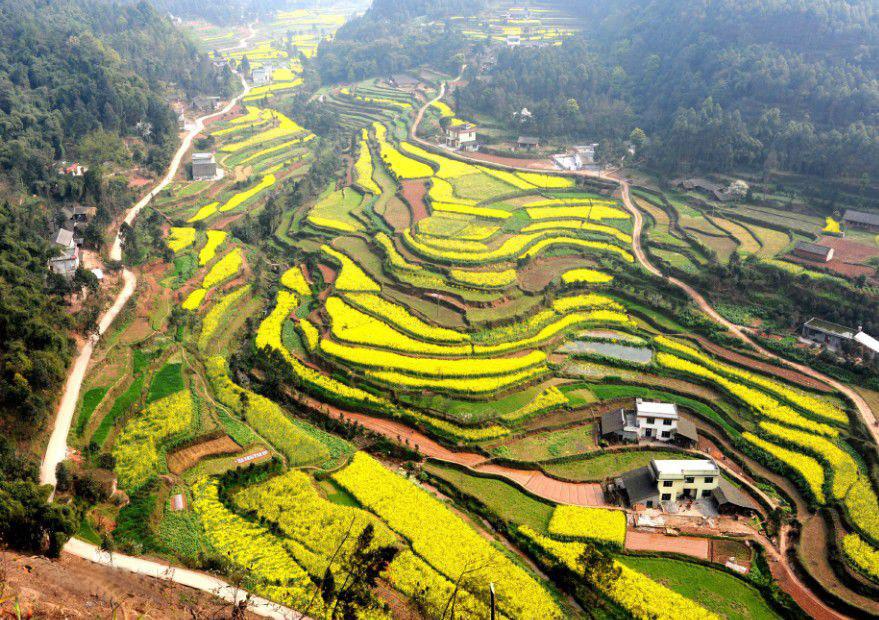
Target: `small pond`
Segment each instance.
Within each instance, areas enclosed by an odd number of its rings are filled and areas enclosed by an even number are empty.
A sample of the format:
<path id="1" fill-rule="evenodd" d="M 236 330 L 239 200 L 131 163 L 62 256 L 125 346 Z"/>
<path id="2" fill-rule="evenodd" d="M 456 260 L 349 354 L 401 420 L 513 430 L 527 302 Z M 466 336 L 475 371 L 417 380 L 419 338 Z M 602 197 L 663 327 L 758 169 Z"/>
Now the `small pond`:
<path id="1" fill-rule="evenodd" d="M 637 364 L 648 364 L 652 359 L 653 353 L 651 349 L 614 343 L 575 340 L 565 343 L 557 352 L 579 355 L 595 355 Z"/>

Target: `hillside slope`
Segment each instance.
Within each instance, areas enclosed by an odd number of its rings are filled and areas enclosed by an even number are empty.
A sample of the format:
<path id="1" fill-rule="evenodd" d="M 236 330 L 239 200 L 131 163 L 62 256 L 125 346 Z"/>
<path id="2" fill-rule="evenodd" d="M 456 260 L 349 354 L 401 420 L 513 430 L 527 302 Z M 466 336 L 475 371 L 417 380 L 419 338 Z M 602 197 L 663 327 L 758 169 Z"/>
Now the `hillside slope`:
<path id="1" fill-rule="evenodd" d="M 876 173 L 879 116 L 879 80 L 877 74 L 879 18 L 875 3 L 864 0 L 787 0 L 684 2 L 677 0 L 627 1 L 609 4 L 583 0 L 579 3 L 585 16 L 585 32 L 559 48 L 503 51 L 494 70 L 460 94 L 462 106 L 508 118 L 512 111 L 527 105 L 535 114 L 535 131 L 547 135 L 624 139 L 634 127 L 642 127 L 654 144 L 649 153 L 652 162 L 665 168 L 690 167 L 714 170 L 743 165 L 758 167 L 767 164 L 810 174 Z"/>

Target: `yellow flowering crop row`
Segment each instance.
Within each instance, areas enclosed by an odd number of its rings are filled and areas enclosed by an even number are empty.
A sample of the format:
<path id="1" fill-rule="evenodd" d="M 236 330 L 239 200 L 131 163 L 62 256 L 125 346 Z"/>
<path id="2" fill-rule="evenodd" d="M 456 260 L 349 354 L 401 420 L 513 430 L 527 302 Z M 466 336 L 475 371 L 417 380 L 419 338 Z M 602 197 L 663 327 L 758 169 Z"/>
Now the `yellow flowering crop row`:
<path id="1" fill-rule="evenodd" d="M 260 325 L 257 332 L 256 345 L 257 349 L 268 348 L 278 351 L 286 360 L 295 374 L 305 383 L 347 399 L 352 399 L 372 404 L 385 404 L 383 400 L 367 392 L 347 385 L 306 366 L 291 354 L 281 342 L 283 323 L 298 305 L 299 301 L 295 294 L 287 291 L 279 291 L 276 306 Z M 318 338 L 317 330 L 307 320 L 301 320 L 299 326 L 312 350 Z"/>
<path id="2" fill-rule="evenodd" d="M 270 173 L 264 176 L 260 182 L 247 190 L 236 194 L 220 208 L 220 212 L 229 212 L 266 189 L 274 185 L 276 181 L 275 175 Z"/>
<path id="3" fill-rule="evenodd" d="M 807 419 L 788 406 L 784 405 L 770 396 L 758 390 L 733 381 L 694 362 L 660 351 L 656 356 L 656 362 L 661 366 L 694 376 L 700 377 L 717 384 L 723 388 L 729 393 L 743 401 L 755 411 L 765 416 L 778 421 L 827 436 L 835 436 L 839 433 L 830 426 Z"/>
<path id="4" fill-rule="evenodd" d="M 784 441 L 804 448 L 809 452 L 818 456 L 821 460 L 829 465 L 831 472 L 831 492 L 834 498 L 843 499 L 857 479 L 859 474 L 857 464 L 850 455 L 831 441 L 825 438 L 814 434 L 793 429 L 773 423 L 761 422 L 760 427 L 771 435 Z"/>
<path id="5" fill-rule="evenodd" d="M 217 249 L 224 243 L 227 237 L 227 232 L 220 230 L 209 230 L 207 233 L 207 241 L 205 245 L 201 250 L 199 254 L 199 264 L 203 266 L 210 262 L 215 257 Z"/>
<path id="6" fill-rule="evenodd" d="M 514 173 L 504 170 L 497 169 L 484 166 L 479 166 L 480 171 L 506 183 L 520 190 L 530 190 L 536 188 L 535 184 L 529 182 Z"/>
<path id="7" fill-rule="evenodd" d="M 376 130 L 376 135 L 380 150 L 381 157 L 394 177 L 398 179 L 413 179 L 433 176 L 433 169 L 428 165 L 402 154 L 387 141 L 386 136 L 386 131 L 383 125 L 376 123 L 373 124 Z"/>
<path id="8" fill-rule="evenodd" d="M 625 211 L 615 207 L 600 205 L 586 205 L 582 206 L 561 206 L 527 207 L 526 211 L 531 219 L 539 220 L 571 218 L 579 218 L 588 221 L 598 221 L 612 219 L 621 219 L 626 220 L 631 217 L 629 213 Z"/>
<path id="9" fill-rule="evenodd" d="M 344 87 L 338 92 L 345 96 L 361 102 L 377 104 L 381 107 L 392 107 L 403 110 L 411 108 L 411 104 L 407 102 L 402 102 L 394 99 L 379 97 L 362 96 L 351 91 L 349 87 Z"/>
<path id="10" fill-rule="evenodd" d="M 549 533 L 560 537 L 590 539 L 613 544 L 621 548 L 624 544 L 626 533 L 626 515 L 623 511 L 570 505 L 560 505 L 555 507 L 548 526 Z"/>
<path id="11" fill-rule="evenodd" d="M 218 399 L 232 410 L 243 413 L 244 419 L 262 436 L 268 438 L 287 459 L 290 465 L 294 466 L 318 463 L 330 457 L 327 448 L 321 443 L 296 425 L 276 403 L 254 392 L 244 389 L 232 382 L 227 373 L 225 360 L 219 356 L 214 356 L 206 361 L 205 367 L 207 376 Z"/>
<path id="12" fill-rule="evenodd" d="M 454 192 L 454 187 L 447 180 L 434 176 L 431 180 L 428 195 L 432 202 L 465 205 L 476 205 L 476 201 L 458 197 Z"/>
<path id="13" fill-rule="evenodd" d="M 478 168 L 466 163 L 427 151 L 413 144 L 404 141 L 400 143 L 400 149 L 404 152 L 417 158 L 431 162 L 437 166 L 436 176 L 447 180 L 460 177 L 479 173 Z"/>
<path id="14" fill-rule="evenodd" d="M 256 512 L 258 516 L 278 525 L 285 538 L 285 542 L 297 561 L 308 569 L 314 577 L 323 577 L 330 559 L 351 529 L 351 533 L 341 547 L 340 557 L 348 557 L 352 553 L 357 536 L 368 524 L 374 527 L 374 545 L 400 544 L 398 538 L 385 523 L 369 512 L 355 507 L 338 505 L 323 498 L 315 489 L 309 477 L 301 471 L 291 470 L 264 483 L 246 488 L 235 495 L 234 502 L 244 510 Z M 394 587 L 407 596 L 421 595 L 430 609 L 434 611 L 430 616 L 439 617 L 454 588 L 453 584 L 405 546 L 389 566 L 386 575 Z M 464 591 L 457 601 L 460 612 L 483 616 L 486 612 L 486 605 Z M 347 575 L 338 561 L 333 570 L 337 583 Z"/>
<path id="15" fill-rule="evenodd" d="M 587 211 L 589 206 L 598 206 L 615 207 L 618 203 L 612 199 L 603 199 L 576 197 L 570 198 L 563 198 L 541 199 L 530 201 L 524 206 L 529 207 L 549 207 L 566 206 L 571 207 L 576 206 Z"/>
<path id="16" fill-rule="evenodd" d="M 258 582 L 257 589 L 278 602 L 303 609 L 313 597 L 312 615 L 317 616 L 323 606 L 320 596 L 314 597 L 314 586 L 305 570 L 291 558 L 285 549 L 282 541 L 263 527 L 252 523 L 227 509 L 220 500 L 217 481 L 202 478 L 193 485 L 193 508 L 203 527 L 207 538 L 213 548 Z"/>
<path id="17" fill-rule="evenodd" d="M 711 358 L 694 348 L 664 336 L 658 336 L 655 340 L 661 346 L 673 349 L 689 357 L 698 361 L 707 367 L 722 374 L 740 379 L 783 398 L 787 401 L 815 415 L 839 422 L 848 422 L 848 417 L 844 411 L 826 401 L 816 397 L 796 391 L 777 381 L 764 376 L 749 372 L 731 365 L 721 363 Z"/>
<path id="18" fill-rule="evenodd" d="M 563 314 L 575 310 L 587 308 L 600 308 L 621 313 L 625 312 L 625 307 L 609 297 L 595 293 L 588 293 L 569 296 L 556 299 L 552 305 L 554 310 Z"/>
<path id="19" fill-rule="evenodd" d="M 428 389 L 443 392 L 452 392 L 458 394 L 492 394 L 510 389 L 514 386 L 536 379 L 546 373 L 548 369 L 544 364 L 536 367 L 502 375 L 486 377 L 430 377 L 416 376 L 400 372 L 371 370 L 367 371 L 367 375 L 385 384 L 392 386 L 401 386 L 413 389 Z M 492 431 L 490 435 L 478 439 L 487 439 L 509 433 L 500 427 L 494 427 L 498 431 Z M 460 430 L 469 430 L 455 428 L 454 434 L 460 434 Z M 439 419 L 431 422 L 435 426 Z"/>
<path id="20" fill-rule="evenodd" d="M 512 213 L 506 210 L 487 207 L 479 207 L 466 204 L 439 202 L 433 201 L 430 206 L 432 211 L 444 213 L 454 213 L 492 219 L 504 220 L 510 218 Z"/>
<path id="21" fill-rule="evenodd" d="M 384 232 L 378 231 L 374 237 L 375 241 L 379 243 L 384 250 L 386 255 L 392 266 L 398 269 L 406 271 L 423 271 L 423 266 L 414 263 L 411 263 L 403 256 L 399 252 L 394 245 L 392 240 Z"/>
<path id="22" fill-rule="evenodd" d="M 879 539 L 879 504 L 868 475 L 860 471 L 856 460 L 846 451 L 828 439 L 767 422 L 760 422 L 763 430 L 782 440 L 802 447 L 807 451 L 818 456 L 830 469 L 831 491 L 833 497 L 843 502 L 853 523 L 860 529 L 871 537 Z"/>
<path id="23" fill-rule="evenodd" d="M 277 145 L 272 146 L 255 152 L 240 161 L 239 165 L 242 165 L 265 156 L 282 150 L 289 149 L 297 144 L 300 144 L 308 140 L 304 138 L 296 138 Z M 310 133 L 306 138 L 311 138 L 313 137 Z"/>
<path id="24" fill-rule="evenodd" d="M 534 232 L 548 230 L 580 230 L 588 232 L 594 232 L 609 235 L 624 243 L 629 244 L 633 243 L 631 235 L 613 227 L 577 219 L 564 219 L 562 220 L 546 220 L 533 223 L 522 228 L 522 232 Z"/>
<path id="25" fill-rule="evenodd" d="M 194 223 L 206 219 L 217 212 L 220 203 L 215 201 L 201 207 L 196 214 L 189 219 L 186 223 Z"/>
<path id="26" fill-rule="evenodd" d="M 340 291 L 359 292 L 380 292 L 381 286 L 365 273 L 351 258 L 344 254 L 335 250 L 327 245 L 322 245 L 321 250 L 341 265 L 337 278 L 334 284 L 336 289 Z"/>
<path id="27" fill-rule="evenodd" d="M 631 322 L 626 314 L 604 310 L 596 310 L 588 312 L 578 312 L 562 315 L 543 327 L 536 333 L 528 337 L 510 341 L 487 345 L 474 345 L 474 354 L 494 354 L 519 350 L 529 347 L 541 345 L 551 340 L 572 327 L 586 323 L 611 324 Z"/>
<path id="28" fill-rule="evenodd" d="M 200 349 L 204 350 L 220 329 L 225 323 L 225 319 L 228 312 L 240 299 L 250 291 L 250 285 L 245 285 L 226 295 L 209 310 L 205 315 L 202 321 L 201 332 L 199 336 L 198 345 Z"/>
<path id="29" fill-rule="evenodd" d="M 409 356 L 382 350 L 346 345 L 329 340 L 321 340 L 320 348 L 325 354 L 344 362 L 372 369 L 378 368 L 389 371 L 398 371 L 421 376 L 442 378 L 447 377 L 468 377 L 466 378 L 506 375 L 544 364 L 546 356 L 542 351 L 531 351 L 522 356 L 485 359 L 466 358 L 462 359 L 447 359 Z"/>
<path id="30" fill-rule="evenodd" d="M 879 550 L 873 547 L 856 534 L 849 534 L 844 537 L 842 543 L 843 550 L 852 563 L 864 573 L 869 576 L 874 580 L 879 581 Z"/>
<path id="31" fill-rule="evenodd" d="M 415 252 L 433 260 L 455 262 L 465 264 L 477 264 L 507 260 L 514 260 L 528 245 L 533 243 L 542 237 L 543 233 L 534 233 L 526 235 L 515 235 L 506 240 L 497 249 L 487 249 L 481 252 L 476 252 L 472 249 L 466 250 L 439 250 L 428 244 L 415 239 L 407 229 L 402 237 L 407 246 Z"/>
<path id="32" fill-rule="evenodd" d="M 562 618 L 562 614 L 551 596 L 534 578 L 500 552 L 437 499 L 405 479 L 389 471 L 365 453 L 357 452 L 349 466 L 333 475 L 334 479 L 358 499 L 360 503 L 379 516 L 394 530 L 411 542 L 413 550 L 448 578 L 456 581 L 465 571 L 474 570 L 462 584 L 468 592 L 471 584 L 483 584 L 489 580 L 494 583 L 500 612 L 511 618 Z"/>
<path id="33" fill-rule="evenodd" d="M 364 191 L 377 195 L 381 194 L 381 190 L 372 177 L 374 168 L 372 158 L 367 141 L 364 139 L 359 142 L 358 147 L 359 151 L 355 166 L 356 177 L 354 183 Z"/>
<path id="34" fill-rule="evenodd" d="M 170 227 L 170 235 L 167 241 L 167 245 L 175 254 L 195 243 L 196 233 L 196 229 L 189 227 Z"/>
<path id="35" fill-rule="evenodd" d="M 436 250 L 445 251 L 465 252 L 469 253 L 480 252 L 489 252 L 489 246 L 479 241 L 469 240 L 458 238 L 439 237 L 419 235 L 418 240 L 423 244 Z"/>
<path id="36" fill-rule="evenodd" d="M 602 284 L 607 283 L 613 280 L 613 276 L 596 270 L 585 268 L 579 268 L 566 271 L 562 277 L 563 284 L 579 284 L 583 283 L 594 284 Z"/>
<path id="37" fill-rule="evenodd" d="M 284 91 L 293 90 L 299 86 L 304 82 L 300 77 L 289 81 L 280 81 L 265 85 L 258 86 L 251 89 L 248 94 L 243 100 L 246 102 L 260 100 L 267 96 L 271 97 L 274 93 Z"/>
<path id="38" fill-rule="evenodd" d="M 207 293 L 207 290 L 203 288 L 199 288 L 192 291 L 182 303 L 182 309 L 189 311 L 194 311 L 198 309 L 203 301 Z"/>
<path id="39" fill-rule="evenodd" d="M 309 223 L 319 228 L 327 229 L 332 231 L 349 232 L 356 232 L 358 229 L 349 223 L 329 218 L 319 216 L 312 212 L 308 215 L 307 219 Z"/>
<path id="40" fill-rule="evenodd" d="M 574 182 L 571 178 L 555 175 L 541 173 L 523 172 L 516 172 L 516 175 L 525 181 L 541 189 L 562 189 L 574 187 Z"/>
<path id="41" fill-rule="evenodd" d="M 555 236 L 548 238 L 544 238 L 532 246 L 519 257 L 528 257 L 535 256 L 548 247 L 556 245 L 561 245 L 569 247 L 584 248 L 609 252 L 617 254 L 620 258 L 629 263 L 634 263 L 634 257 L 627 251 L 617 246 L 602 242 L 586 240 L 561 236 Z"/>
<path id="42" fill-rule="evenodd" d="M 677 620 L 684 618 L 691 620 L 719 620 L 719 617 L 695 602 L 685 597 L 618 562 L 614 562 L 620 573 L 618 578 L 610 583 L 596 583 L 595 585 L 614 601 L 639 620 Z M 533 541 L 547 554 L 578 575 L 583 574 L 583 569 L 577 561 L 586 546 L 582 543 L 568 542 L 560 542 L 539 534 L 528 526 L 521 526 L 518 531 Z"/>
<path id="43" fill-rule="evenodd" d="M 459 269 L 451 269 L 450 274 L 453 279 L 464 284 L 481 288 L 505 288 L 515 283 L 517 278 L 517 273 L 515 269 L 510 269 L 498 271 L 471 271 Z"/>
<path id="44" fill-rule="evenodd" d="M 859 477 L 851 487 L 845 499 L 845 505 L 851 519 L 858 528 L 874 540 L 879 540 L 879 502 L 868 475 L 864 473 L 859 473 Z"/>
<path id="45" fill-rule="evenodd" d="M 455 115 L 451 108 L 445 102 L 438 100 L 431 102 L 431 107 L 436 108 L 440 114 L 441 118 L 454 117 Z"/>
<path id="46" fill-rule="evenodd" d="M 506 422 L 516 422 L 528 417 L 532 414 L 555 408 L 565 406 L 569 404 L 568 398 L 555 386 L 551 385 L 533 399 L 526 405 L 516 410 L 502 415 L 500 418 Z"/>
<path id="47" fill-rule="evenodd" d="M 225 255 L 216 263 L 212 267 L 203 280 L 202 287 L 205 289 L 209 289 L 236 275 L 240 269 L 243 263 L 243 256 L 240 248 L 236 248 Z"/>
<path id="48" fill-rule="evenodd" d="M 757 447 L 773 456 L 800 474 L 818 503 L 823 505 L 826 500 L 823 489 L 825 479 L 824 468 L 818 461 L 811 457 L 779 446 L 764 440 L 748 432 L 742 434 L 743 438 Z"/>
<path id="49" fill-rule="evenodd" d="M 289 269 L 282 274 L 280 281 L 282 285 L 298 294 L 302 296 L 307 296 L 311 295 L 311 290 L 309 285 L 304 276 L 300 267 L 294 266 Z"/>
<path id="50" fill-rule="evenodd" d="M 276 124 L 272 128 L 254 135 L 244 140 L 223 146 L 221 150 L 225 152 L 236 152 L 249 147 L 270 142 L 274 140 L 296 135 L 304 132 L 303 128 L 295 122 L 276 110 L 265 109 L 272 115 L 272 122 Z"/>
<path id="51" fill-rule="evenodd" d="M 158 474 L 160 459 L 160 446 L 163 441 L 187 429 L 193 423 L 194 411 L 192 397 L 189 391 L 185 389 L 156 401 L 149 405 L 134 418 L 127 423 L 116 439 L 112 452 L 116 462 L 115 468 L 121 488 L 131 490 L 139 487 L 145 483 L 154 475 Z"/>
<path id="52" fill-rule="evenodd" d="M 414 336 L 420 339 L 435 342 L 464 342 L 469 340 L 469 336 L 465 333 L 432 325 L 411 314 L 407 308 L 388 301 L 378 295 L 367 293 L 351 293 L 346 295 L 346 299 L 355 306 L 382 319 L 399 330 Z"/>
<path id="53" fill-rule="evenodd" d="M 331 320 L 332 335 L 341 341 L 354 344 L 380 347 L 398 351 L 422 355 L 457 356 L 465 356 L 472 353 L 472 346 L 468 343 L 452 345 L 431 343 L 418 340 L 395 329 L 386 323 L 349 305 L 339 297 L 331 296 L 326 301 L 325 308 Z"/>

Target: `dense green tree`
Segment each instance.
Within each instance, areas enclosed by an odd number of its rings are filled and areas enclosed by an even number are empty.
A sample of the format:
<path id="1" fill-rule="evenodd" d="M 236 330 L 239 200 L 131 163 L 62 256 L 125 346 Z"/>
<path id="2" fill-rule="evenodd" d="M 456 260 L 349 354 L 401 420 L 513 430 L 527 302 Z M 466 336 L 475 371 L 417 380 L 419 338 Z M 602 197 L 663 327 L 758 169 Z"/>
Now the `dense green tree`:
<path id="1" fill-rule="evenodd" d="M 593 0 L 576 0 L 585 32 L 557 47 L 501 50 L 496 66 L 471 81 L 457 96 L 462 112 L 488 112 L 514 127 L 513 112 L 527 106 L 535 116 L 530 130 L 547 137 L 624 141 L 636 126 L 652 138 L 644 153 L 652 166 L 667 170 L 726 170 L 731 167 L 776 168 L 816 175 L 879 173 L 879 125 L 879 13 L 871 0 L 715 0 L 700 2 L 622 0 L 610 4 Z M 561 113 L 572 98 L 579 106 Z"/>

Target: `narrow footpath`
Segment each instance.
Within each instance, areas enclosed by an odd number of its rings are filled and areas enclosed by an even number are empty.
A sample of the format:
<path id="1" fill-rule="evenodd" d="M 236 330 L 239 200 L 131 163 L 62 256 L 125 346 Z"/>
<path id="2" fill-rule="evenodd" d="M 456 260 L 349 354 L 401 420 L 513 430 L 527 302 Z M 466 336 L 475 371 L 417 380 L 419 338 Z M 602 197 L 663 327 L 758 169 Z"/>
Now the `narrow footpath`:
<path id="1" fill-rule="evenodd" d="M 257 615 L 278 620 L 309 620 L 299 612 L 251 594 L 212 575 L 140 558 L 102 551 L 99 547 L 73 537 L 64 547 L 63 552 L 103 565 L 180 584 L 210 593 L 230 603 L 247 603 L 247 609 Z M 100 319 L 98 329 L 80 348 L 67 378 L 52 431 L 40 469 L 40 482 L 55 487 L 57 465 L 67 458 L 67 440 L 84 378 L 96 344 L 111 325 L 135 291 L 138 279 L 132 271 L 123 268 L 123 286 L 113 303 Z M 171 161 L 164 177 L 125 214 L 124 223 L 132 225 L 141 211 L 164 189 L 172 183 L 194 139 L 203 129 L 207 121 L 229 113 L 251 89 L 241 76 L 242 90 L 220 110 L 198 118 L 183 138 L 180 146 Z M 117 231 L 109 256 L 110 260 L 122 262 L 121 237 Z M 250 26 L 250 34 L 241 40 L 239 47 L 244 48 L 257 32 Z"/>

